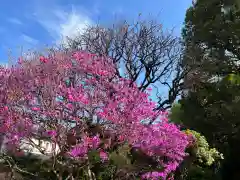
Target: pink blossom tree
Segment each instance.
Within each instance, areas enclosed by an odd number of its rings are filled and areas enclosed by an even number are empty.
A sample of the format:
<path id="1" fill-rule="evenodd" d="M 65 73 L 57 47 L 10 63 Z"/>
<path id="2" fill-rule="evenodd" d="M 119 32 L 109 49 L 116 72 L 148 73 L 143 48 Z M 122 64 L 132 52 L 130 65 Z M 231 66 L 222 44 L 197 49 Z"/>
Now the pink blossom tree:
<path id="1" fill-rule="evenodd" d="M 147 158 L 151 160 L 150 168 L 144 169 L 139 169 L 135 174 L 143 179 L 166 179 L 178 166 L 186 155 L 185 150 L 189 143 L 188 137 L 175 125 L 168 122 L 167 115 L 165 112 L 154 111 L 156 104 L 148 99 L 150 89 L 144 92 L 140 91 L 136 84 L 127 79 L 119 78 L 116 74 L 116 67 L 111 58 L 78 51 L 69 53 L 59 52 L 50 53 L 48 56 L 41 56 L 31 60 L 31 61 L 20 58 L 18 65 L 10 68 L 4 68 L 0 69 L 0 104 L 1 112 L 0 117 L 1 121 L 0 128 L 1 134 L 5 136 L 7 151 L 6 156 L 12 153 L 16 156 L 18 152 L 23 152 L 22 145 L 26 141 L 39 150 L 43 155 L 47 152 L 37 143 L 33 142 L 32 138 L 39 139 L 47 138 L 58 147 L 58 151 L 53 151 L 50 156 L 51 162 L 50 171 L 55 173 L 56 177 L 60 180 L 66 170 L 68 173 L 68 178 L 76 178 L 76 171 L 87 172 L 87 176 L 91 179 L 95 178 L 93 167 L 89 154 L 93 152 L 97 153 L 100 159 L 99 163 L 107 165 L 109 162 L 111 152 L 117 151 L 119 147 L 126 145 L 130 148 L 132 154 L 140 153 Z M 148 124 L 143 122 L 154 120 L 159 123 Z M 19 167 L 14 169 L 18 171 Z"/>

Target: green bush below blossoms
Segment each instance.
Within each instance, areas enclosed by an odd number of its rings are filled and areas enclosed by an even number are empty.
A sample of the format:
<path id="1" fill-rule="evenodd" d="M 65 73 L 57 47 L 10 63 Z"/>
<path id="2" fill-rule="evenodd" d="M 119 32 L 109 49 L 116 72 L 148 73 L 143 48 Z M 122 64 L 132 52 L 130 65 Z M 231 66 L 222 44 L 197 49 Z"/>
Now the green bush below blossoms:
<path id="1" fill-rule="evenodd" d="M 194 154 L 197 158 L 200 163 L 203 163 L 209 166 L 210 166 L 217 160 L 224 159 L 223 154 L 221 154 L 218 150 L 214 148 L 210 148 L 208 143 L 205 137 L 199 133 L 193 130 L 189 130 L 189 129 L 185 131 L 186 134 L 191 135 L 195 138 L 195 142 L 193 146 L 193 152 Z"/>

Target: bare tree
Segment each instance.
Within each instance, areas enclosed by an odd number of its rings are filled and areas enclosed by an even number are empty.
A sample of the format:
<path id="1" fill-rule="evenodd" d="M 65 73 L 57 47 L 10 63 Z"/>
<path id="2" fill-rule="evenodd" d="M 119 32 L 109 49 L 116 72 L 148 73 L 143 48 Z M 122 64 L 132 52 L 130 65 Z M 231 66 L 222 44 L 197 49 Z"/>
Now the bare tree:
<path id="1" fill-rule="evenodd" d="M 84 50 L 101 55 L 107 55 L 111 57 L 116 64 L 117 72 L 118 76 L 130 78 L 133 82 L 137 82 L 139 89 L 143 91 L 150 87 L 156 88 L 158 92 L 160 88 L 167 87 L 169 92 L 167 98 L 160 98 L 159 92 L 156 94 L 159 106 L 156 110 L 168 109 L 180 94 L 182 90 L 182 81 L 187 72 L 181 67 L 182 61 L 181 54 L 182 50 L 181 45 L 181 41 L 179 38 L 172 35 L 172 31 L 164 31 L 161 25 L 154 21 L 139 21 L 136 23 L 130 24 L 126 22 L 108 28 L 104 28 L 100 26 L 93 26 L 87 27 L 85 31 L 76 38 L 72 39 L 68 38 L 66 49 L 75 50 Z"/>

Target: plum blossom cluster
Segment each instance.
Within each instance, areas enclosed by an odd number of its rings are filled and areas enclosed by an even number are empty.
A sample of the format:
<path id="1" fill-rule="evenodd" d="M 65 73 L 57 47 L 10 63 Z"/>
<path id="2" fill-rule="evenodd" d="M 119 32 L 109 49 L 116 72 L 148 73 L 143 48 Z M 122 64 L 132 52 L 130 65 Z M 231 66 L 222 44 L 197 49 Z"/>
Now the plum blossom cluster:
<path id="1" fill-rule="evenodd" d="M 148 156 L 157 161 L 160 167 L 159 171 L 146 173 L 142 175 L 143 179 L 165 178 L 176 169 L 185 156 L 185 150 L 189 143 L 188 136 L 180 131 L 178 127 L 168 122 L 166 115 L 162 112 L 152 111 L 157 105 L 148 99 L 150 93 L 139 91 L 137 84 L 116 75 L 116 66 L 110 58 L 84 52 L 74 52 L 68 53 L 60 52 L 56 52 L 46 57 L 41 56 L 32 61 L 28 61 L 21 58 L 17 66 L 6 69 L 4 68 L 0 69 L 0 101 L 1 113 L 0 117 L 1 123 L 0 128 L 1 132 L 7 135 L 8 141 L 15 145 L 16 149 L 22 139 L 31 137 L 40 132 L 43 131 L 54 137 L 54 141 L 59 144 L 60 148 L 68 144 L 67 135 L 69 131 L 73 126 L 77 128 L 80 134 L 75 136 L 74 142 L 70 145 L 67 153 L 77 159 L 86 157 L 89 151 L 95 149 L 99 150 L 99 154 L 103 162 L 108 161 L 108 154 L 107 149 L 103 150 L 101 137 L 96 133 L 88 134 L 86 130 L 90 124 L 96 124 L 101 122 L 102 131 L 106 131 L 116 136 L 121 143 L 127 143 L 133 147 L 139 149 Z M 145 124 L 141 122 L 144 120 L 153 120 L 158 119 L 159 123 L 155 124 Z"/>
<path id="2" fill-rule="evenodd" d="M 78 144 L 71 149 L 69 153 L 72 157 L 82 157 L 86 156 L 89 150 L 96 149 L 98 148 L 100 143 L 100 139 L 99 136 L 90 137 L 86 137 L 86 136 L 82 138 L 82 142 Z"/>

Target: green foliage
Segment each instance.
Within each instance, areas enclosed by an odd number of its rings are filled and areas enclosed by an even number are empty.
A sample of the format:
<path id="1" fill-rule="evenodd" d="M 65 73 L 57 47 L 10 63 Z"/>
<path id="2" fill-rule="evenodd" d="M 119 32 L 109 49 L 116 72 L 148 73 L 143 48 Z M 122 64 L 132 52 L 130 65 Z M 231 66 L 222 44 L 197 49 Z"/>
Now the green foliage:
<path id="1" fill-rule="evenodd" d="M 101 157 L 100 159 L 99 151 L 95 150 L 91 150 L 88 154 L 88 157 L 89 161 L 93 164 L 102 162 L 101 161 Z"/>
<path id="2" fill-rule="evenodd" d="M 220 180 L 219 177 L 216 177 L 211 169 L 203 167 L 199 165 L 195 165 L 190 167 L 189 166 L 188 172 L 188 176 L 183 180 L 214 180 L 212 179 Z"/>
<path id="3" fill-rule="evenodd" d="M 240 85 L 240 75 L 238 74 L 234 74 L 232 73 L 226 76 L 226 78 L 227 80 L 234 84 L 239 85 Z"/>
<path id="4" fill-rule="evenodd" d="M 98 168 L 98 173 L 96 174 L 97 176 L 97 180 L 108 180 L 113 179 L 114 175 L 115 173 L 116 175 L 116 166 L 110 164 L 110 165 L 103 167 L 99 169 Z"/>
<path id="5" fill-rule="evenodd" d="M 185 47 L 185 55 L 184 61 L 185 65 L 197 70 L 198 74 L 199 75 L 194 78 L 199 77 L 205 77 L 205 80 L 217 75 L 224 76 L 230 73 L 235 73 L 240 71 L 239 67 L 236 62 L 240 59 L 240 50 L 239 46 L 240 38 L 240 13 L 238 5 L 237 0 L 197 0 L 195 4 L 187 10 L 185 20 L 185 26 L 182 31 Z"/>
<path id="6" fill-rule="evenodd" d="M 181 121 L 183 113 L 183 112 L 181 108 L 181 104 L 179 103 L 174 103 L 172 107 L 169 114 L 169 121 L 177 124 L 182 124 L 182 119 Z"/>
<path id="7" fill-rule="evenodd" d="M 194 157 L 195 155 L 200 163 L 204 163 L 205 165 L 210 166 L 217 160 L 224 159 L 222 154 L 219 152 L 214 148 L 210 148 L 210 147 L 205 137 L 199 133 L 193 130 L 189 130 L 189 129 L 185 131 L 186 134 L 191 135 L 195 138 L 196 142 L 195 142 L 193 147 Z"/>
<path id="8" fill-rule="evenodd" d="M 213 148 L 210 148 L 210 146 L 205 137 L 198 132 L 191 130 L 188 129 L 183 131 L 191 137 L 192 135 L 193 141 L 187 150 L 188 156 L 186 156 L 183 162 L 178 169 L 175 174 L 175 179 L 180 180 L 202 180 L 209 179 L 214 180 L 218 180 L 222 179 L 219 176 L 218 171 L 219 165 L 221 161 L 223 158 L 223 154 L 219 153 L 217 149 Z"/>
<path id="9" fill-rule="evenodd" d="M 239 64 L 240 54 L 240 8 L 238 0 L 197 0 L 195 4 L 186 11 L 185 26 L 183 30 L 183 36 L 185 48 L 184 65 L 189 68 L 195 73 L 191 78 L 186 78 L 185 83 L 190 90 L 187 97 L 181 99 L 181 107 L 183 114 L 181 119 L 184 126 L 202 133 L 211 145 L 215 147 L 224 154 L 224 159 L 222 165 L 221 173 L 223 179 L 240 179 L 240 176 L 236 174 L 239 170 L 235 167 L 240 167 L 240 160 L 239 156 L 240 130 L 240 80 L 239 76 L 240 68 Z M 213 82 L 208 81 L 215 76 L 220 77 L 220 80 Z M 214 149 L 211 153 L 215 153 Z"/>
<path id="10" fill-rule="evenodd" d="M 218 150 L 214 148 L 210 148 L 210 146 L 205 137 L 200 133 L 196 131 L 187 129 L 188 130 L 184 130 L 186 133 L 194 137 L 195 140 L 193 145 L 188 149 L 189 155 L 183 162 L 175 175 L 175 179 L 190 180 L 198 180 L 213 179 L 217 179 L 219 180 L 220 178 L 216 172 L 217 169 L 212 167 L 220 163 L 220 160 L 224 159 L 222 154 L 218 152 Z M 169 116 L 170 121 L 174 123 L 178 124 L 184 127 L 185 126 L 184 122 L 184 117 L 185 113 L 183 108 L 182 107 L 181 101 L 172 106 Z M 189 119 L 191 118 L 189 115 Z"/>
<path id="11" fill-rule="evenodd" d="M 130 154 L 130 149 L 128 145 L 126 144 L 122 146 L 116 151 L 113 151 L 110 155 L 110 159 L 114 165 L 115 164 L 117 167 L 122 168 L 131 168 L 129 169 L 133 168 L 131 163 Z"/>
<path id="12" fill-rule="evenodd" d="M 225 158 L 222 164 L 223 164 L 221 172 L 227 176 L 235 171 L 233 165 L 235 166 L 240 163 L 240 160 L 238 154 L 239 150 L 240 136 L 240 90 L 239 85 L 233 83 L 228 81 L 223 80 L 222 82 L 218 83 L 205 83 L 203 87 L 195 92 L 191 92 L 188 97 L 187 97 L 181 101 L 182 107 L 184 114 L 183 120 L 183 124 L 188 127 L 202 133 L 207 139 L 209 143 L 213 145 L 223 153 Z"/>

